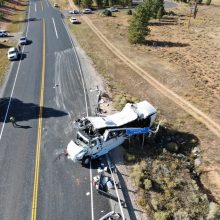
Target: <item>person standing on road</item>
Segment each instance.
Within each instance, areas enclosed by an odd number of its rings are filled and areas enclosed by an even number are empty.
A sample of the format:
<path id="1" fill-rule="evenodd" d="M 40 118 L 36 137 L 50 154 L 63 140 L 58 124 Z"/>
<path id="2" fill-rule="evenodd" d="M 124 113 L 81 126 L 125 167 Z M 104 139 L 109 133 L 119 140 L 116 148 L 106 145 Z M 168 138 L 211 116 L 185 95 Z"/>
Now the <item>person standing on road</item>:
<path id="1" fill-rule="evenodd" d="M 13 127 L 16 127 L 17 125 L 15 117 L 11 116 L 10 119 L 11 124 L 12 122 Z"/>

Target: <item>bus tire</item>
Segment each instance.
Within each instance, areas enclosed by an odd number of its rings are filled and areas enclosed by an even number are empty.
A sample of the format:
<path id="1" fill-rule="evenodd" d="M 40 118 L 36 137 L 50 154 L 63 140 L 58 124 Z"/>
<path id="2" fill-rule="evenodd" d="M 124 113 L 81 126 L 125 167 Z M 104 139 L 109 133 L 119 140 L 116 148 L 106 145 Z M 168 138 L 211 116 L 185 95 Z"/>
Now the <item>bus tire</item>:
<path id="1" fill-rule="evenodd" d="M 84 166 L 88 166 L 90 162 L 91 158 L 88 156 L 87 156 L 82 159 L 82 163 Z"/>

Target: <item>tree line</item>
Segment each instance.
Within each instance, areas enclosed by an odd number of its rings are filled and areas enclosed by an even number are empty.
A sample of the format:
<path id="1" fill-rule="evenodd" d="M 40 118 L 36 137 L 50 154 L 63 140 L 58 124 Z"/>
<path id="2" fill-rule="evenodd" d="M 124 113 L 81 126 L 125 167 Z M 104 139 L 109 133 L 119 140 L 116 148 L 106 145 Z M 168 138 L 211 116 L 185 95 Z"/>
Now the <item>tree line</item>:
<path id="1" fill-rule="evenodd" d="M 77 5 L 84 8 L 88 8 L 92 7 L 93 4 L 96 5 L 97 8 L 110 7 L 114 5 L 119 5 L 123 7 L 127 6 L 132 5 L 132 0 L 93 0 L 95 1 L 91 0 L 73 0 L 75 4 L 76 5 Z"/>

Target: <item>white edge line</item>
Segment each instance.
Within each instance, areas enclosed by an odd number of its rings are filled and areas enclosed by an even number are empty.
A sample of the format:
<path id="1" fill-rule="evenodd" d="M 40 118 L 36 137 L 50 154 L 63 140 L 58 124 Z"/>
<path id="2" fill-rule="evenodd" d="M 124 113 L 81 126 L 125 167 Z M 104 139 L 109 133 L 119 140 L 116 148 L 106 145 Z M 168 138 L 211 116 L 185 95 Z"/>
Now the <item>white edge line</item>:
<path id="1" fill-rule="evenodd" d="M 46 3 L 49 8 L 49 5 L 48 0 L 45 0 Z"/>
<path id="2" fill-rule="evenodd" d="M 116 192 L 118 199 L 118 201 L 120 209 L 122 215 L 122 219 L 125 220 L 124 214 L 123 211 L 121 204 L 120 199 L 118 192 L 118 191 L 115 180 L 114 176 L 110 167 L 109 160 L 109 158 L 107 154 L 106 157 L 109 168 L 113 181 Z"/>
<path id="3" fill-rule="evenodd" d="M 52 19 L 53 23 L 55 31 L 55 33 L 58 40 L 58 35 L 55 23 L 53 16 Z"/>
<path id="4" fill-rule="evenodd" d="M 10 96 L 10 97 L 7 108 L 6 113 L 5 115 L 3 124 L 1 129 L 0 136 L 0 140 L 1 142 L 3 132 L 5 125 L 5 124 L 8 114 L 11 102 L 11 101 L 14 91 L 15 86 L 17 79 L 20 67 L 21 62 L 21 58 L 23 57 L 20 57 L 19 63 L 17 69 L 15 78 L 12 89 Z M 26 37 L 28 33 L 29 23 L 29 18 L 30 10 L 30 6 L 29 4 L 28 16 L 28 20 L 26 32 Z M 22 55 L 25 48 L 25 44 L 24 47 L 22 49 Z M 13 64 L 14 66 L 14 61 Z"/>
<path id="5" fill-rule="evenodd" d="M 29 5 L 28 16 L 28 21 L 26 31 L 26 38 L 28 33 L 29 27 L 29 21 L 30 9 L 31 3 L 29 1 Z M 22 51 L 23 53 L 23 50 Z"/>
<path id="6" fill-rule="evenodd" d="M 94 220 L 94 212 L 93 197 L 93 187 L 92 176 L 91 161 L 90 159 L 90 186 L 91 200 L 91 210 L 92 220 Z"/>
<path id="7" fill-rule="evenodd" d="M 37 11 L 36 6 L 36 2 L 35 5 L 35 13 Z"/>
<path id="8" fill-rule="evenodd" d="M 78 56 L 75 48 L 70 34 L 69 31 L 66 26 L 64 21 L 61 18 L 61 20 L 63 23 L 70 40 L 72 47 L 73 50 L 77 59 L 78 66 L 80 71 L 80 74 L 82 82 L 84 93 L 85 102 L 86 108 L 87 118 L 88 116 L 88 107 L 86 94 L 85 85 L 83 78 L 82 70 L 80 65 L 79 58 Z M 92 220 L 94 220 L 94 213 L 93 196 L 93 189 L 92 180 L 92 176 L 91 161 L 90 162 L 90 186 L 91 202 L 91 216 Z"/>

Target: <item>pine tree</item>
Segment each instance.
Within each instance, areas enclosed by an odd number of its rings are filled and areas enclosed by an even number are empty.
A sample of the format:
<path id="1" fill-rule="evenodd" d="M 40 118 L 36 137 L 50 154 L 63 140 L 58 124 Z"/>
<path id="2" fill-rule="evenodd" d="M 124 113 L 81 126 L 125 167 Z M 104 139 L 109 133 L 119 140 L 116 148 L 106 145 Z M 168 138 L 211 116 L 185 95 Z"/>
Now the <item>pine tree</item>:
<path id="1" fill-rule="evenodd" d="M 163 14 L 163 9 L 161 8 L 160 7 L 157 13 L 157 19 L 161 20 L 160 19 L 162 18 Z"/>
<path id="2" fill-rule="evenodd" d="M 148 35 L 150 31 L 148 27 L 148 22 L 150 18 L 151 15 L 150 4 L 143 4 L 138 6 L 137 6 L 130 22 L 129 30 L 128 35 L 129 42 L 133 44 L 138 43 L 143 43 L 145 40 L 145 36 L 147 36 Z"/>
<path id="3" fill-rule="evenodd" d="M 90 8 L 92 5 L 93 1 L 91 0 L 81 0 L 82 7 L 85 8 Z"/>
<path id="4" fill-rule="evenodd" d="M 157 17 L 157 16 L 159 9 L 162 16 L 163 16 L 165 12 L 164 5 L 164 1 L 162 0 L 153 0 L 152 5 L 152 17 L 156 19 Z"/>

